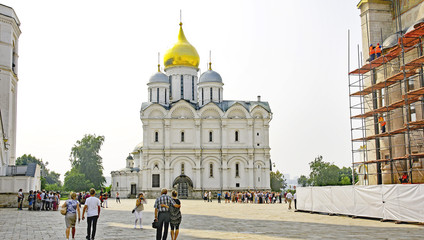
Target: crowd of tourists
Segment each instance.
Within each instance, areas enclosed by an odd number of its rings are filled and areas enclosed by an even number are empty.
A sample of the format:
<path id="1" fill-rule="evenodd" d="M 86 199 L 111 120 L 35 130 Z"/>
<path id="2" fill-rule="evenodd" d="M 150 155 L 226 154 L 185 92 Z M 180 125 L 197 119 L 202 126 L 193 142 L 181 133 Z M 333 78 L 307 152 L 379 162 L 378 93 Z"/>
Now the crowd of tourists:
<path id="1" fill-rule="evenodd" d="M 222 199 L 224 199 L 225 203 L 248 203 L 263 204 L 267 204 L 282 203 L 283 201 L 286 203 L 288 202 L 287 195 L 289 191 L 282 193 L 277 192 L 259 191 L 231 192 L 224 192 L 222 195 L 219 191 L 215 196 L 210 192 L 204 192 L 203 197 L 204 201 L 212 202 L 212 199 L 216 197 L 216 198 L 220 204 Z"/>
<path id="2" fill-rule="evenodd" d="M 102 208 L 108 208 L 108 199 L 110 195 L 110 192 L 105 192 L 104 188 L 103 190 L 102 188 L 99 194 L 99 198 L 101 205 Z M 80 192 L 78 193 L 76 198 L 79 203 L 83 205 L 85 204 L 86 199 L 90 197 L 91 196 L 90 192 Z"/>
<path id="3" fill-rule="evenodd" d="M 18 210 L 23 210 L 24 201 L 28 201 L 28 210 L 33 211 L 57 211 L 60 204 L 61 193 L 58 191 L 51 191 L 41 190 L 35 191 L 31 190 L 26 199 L 24 194 L 20 188 L 17 195 L 18 199 Z M 108 207 L 108 200 L 110 193 L 106 192 L 102 189 L 99 196 L 99 200 L 101 201 L 101 207 Z M 90 197 L 90 192 L 80 192 L 76 194 L 76 199 L 80 205 L 84 205 L 86 200 L 86 199 Z"/>
<path id="4" fill-rule="evenodd" d="M 57 211 L 60 203 L 60 192 L 48 191 L 42 190 L 41 192 L 40 190 L 36 191 L 31 190 L 28 195 L 26 199 L 27 202 L 28 200 L 28 210 L 35 211 Z M 23 207 L 23 202 L 25 201 L 25 197 L 22 191 L 22 189 L 19 189 L 18 194 L 18 210 L 23 210 L 22 205 Z"/>

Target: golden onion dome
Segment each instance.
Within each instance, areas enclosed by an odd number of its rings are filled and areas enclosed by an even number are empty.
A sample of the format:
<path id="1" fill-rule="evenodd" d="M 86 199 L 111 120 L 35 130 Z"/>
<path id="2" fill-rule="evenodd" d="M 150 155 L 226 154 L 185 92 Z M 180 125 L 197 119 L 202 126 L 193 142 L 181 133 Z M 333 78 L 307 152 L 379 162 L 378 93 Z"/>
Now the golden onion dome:
<path id="1" fill-rule="evenodd" d="M 180 23 L 180 28 L 178 36 L 178 40 L 176 44 L 164 54 L 164 64 L 165 68 L 176 66 L 181 66 L 198 67 L 200 59 L 197 51 L 187 40 L 184 34 L 182 27 L 182 23 Z"/>

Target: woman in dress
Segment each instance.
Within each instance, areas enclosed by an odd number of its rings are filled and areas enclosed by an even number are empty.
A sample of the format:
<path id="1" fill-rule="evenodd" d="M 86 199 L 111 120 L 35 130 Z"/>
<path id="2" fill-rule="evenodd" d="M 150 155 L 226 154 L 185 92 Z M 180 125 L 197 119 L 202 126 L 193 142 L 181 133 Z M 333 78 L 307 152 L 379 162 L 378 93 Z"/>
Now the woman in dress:
<path id="1" fill-rule="evenodd" d="M 71 192 L 70 196 L 71 198 L 66 201 L 62 206 L 62 207 L 66 207 L 67 211 L 65 216 L 66 230 L 66 238 L 69 239 L 70 230 L 72 227 L 72 239 L 75 239 L 75 228 L 77 215 L 78 213 L 78 224 L 80 221 L 80 210 L 79 203 L 76 199 L 76 194 L 75 192 Z"/>
<path id="2" fill-rule="evenodd" d="M 178 236 L 179 232 L 179 226 L 181 222 L 182 218 L 180 210 L 181 204 L 180 200 L 177 197 L 178 193 L 174 190 L 173 192 L 172 190 L 172 197 L 175 203 L 175 205 L 171 205 L 169 211 L 170 209 L 170 216 L 171 236 L 171 240 L 176 240 Z M 175 228 L 175 232 L 174 230 Z"/>
<path id="3" fill-rule="evenodd" d="M 147 202 L 145 198 L 144 197 L 143 193 L 140 193 L 136 201 L 136 205 L 134 213 L 135 217 L 134 229 L 136 229 L 137 221 L 139 220 L 140 229 L 142 229 L 142 212 L 144 209 L 144 204 L 147 204 Z"/>

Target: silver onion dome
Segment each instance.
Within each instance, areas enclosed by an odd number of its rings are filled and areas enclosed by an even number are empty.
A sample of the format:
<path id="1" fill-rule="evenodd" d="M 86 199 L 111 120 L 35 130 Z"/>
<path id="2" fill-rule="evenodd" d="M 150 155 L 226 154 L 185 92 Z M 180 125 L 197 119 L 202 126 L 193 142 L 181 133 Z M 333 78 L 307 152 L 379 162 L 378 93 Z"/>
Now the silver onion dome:
<path id="1" fill-rule="evenodd" d="M 205 72 L 200 76 L 200 78 L 199 82 L 217 82 L 222 83 L 222 79 L 220 75 L 216 72 L 212 70 L 209 70 Z"/>
<path id="2" fill-rule="evenodd" d="M 161 72 L 157 72 L 151 76 L 149 80 L 149 83 L 169 83 L 169 80 L 167 75 Z"/>

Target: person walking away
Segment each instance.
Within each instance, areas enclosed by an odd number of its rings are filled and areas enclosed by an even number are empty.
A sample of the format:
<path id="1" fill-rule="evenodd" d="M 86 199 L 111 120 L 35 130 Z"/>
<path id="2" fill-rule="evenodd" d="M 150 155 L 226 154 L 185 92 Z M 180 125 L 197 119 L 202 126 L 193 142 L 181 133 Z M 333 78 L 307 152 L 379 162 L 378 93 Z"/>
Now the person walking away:
<path id="1" fill-rule="evenodd" d="M 175 201 L 171 199 L 171 197 L 167 195 L 167 188 L 166 190 L 165 188 L 161 190 L 161 196 L 157 198 L 154 205 L 155 211 L 155 221 L 158 221 L 158 226 L 156 234 L 156 239 L 159 240 L 166 240 L 167 238 L 168 231 L 170 220 L 170 218 L 169 207 L 167 208 L 166 206 L 170 206 L 171 204 L 175 205 Z M 162 235 L 162 229 L 164 230 Z"/>
<path id="2" fill-rule="evenodd" d="M 92 239 L 91 240 L 95 239 L 96 229 L 98 219 L 100 215 L 100 211 L 101 205 L 100 200 L 96 197 L 95 196 L 96 192 L 94 188 L 90 188 L 90 197 L 86 199 L 86 201 L 83 209 L 82 218 L 84 221 L 85 212 L 87 212 L 87 234 L 86 239 L 88 240 Z"/>
<path id="3" fill-rule="evenodd" d="M 381 115 L 378 120 L 379 124 L 380 122 L 381 128 L 382 133 L 385 133 L 386 131 L 386 122 L 383 117 L 382 115 Z"/>
<path id="4" fill-rule="evenodd" d="M 122 203 L 120 201 L 119 192 L 117 192 L 116 195 L 116 203 Z"/>
<path id="5" fill-rule="evenodd" d="M 297 193 L 295 192 L 293 196 L 294 202 L 295 210 L 297 210 Z"/>
<path id="6" fill-rule="evenodd" d="M 75 228 L 77 215 L 78 213 L 78 224 L 80 221 L 80 210 L 79 203 L 76 199 L 77 196 L 75 192 L 71 192 L 70 196 L 71 198 L 64 203 L 62 207 L 65 208 L 66 206 L 67 211 L 65 216 L 66 232 L 66 239 L 69 239 L 70 231 L 71 227 L 72 229 L 72 239 L 75 239 Z"/>
<path id="7" fill-rule="evenodd" d="M 382 49 L 380 44 L 378 42 L 377 45 L 375 49 L 376 58 L 380 57 L 382 52 Z"/>
<path id="8" fill-rule="evenodd" d="M 217 195 L 218 203 L 221 203 L 221 192 L 218 192 Z"/>
<path id="9" fill-rule="evenodd" d="M 134 229 L 136 229 L 138 219 L 139 221 L 140 229 L 142 229 L 142 212 L 144 209 L 144 204 L 147 204 L 147 202 L 144 197 L 143 194 L 144 193 L 140 193 L 136 201 L 136 207 L 134 212 L 135 218 Z"/>
<path id="10" fill-rule="evenodd" d="M 171 240 L 176 240 L 178 236 L 179 232 L 179 226 L 181 222 L 182 218 L 180 209 L 181 207 L 181 203 L 179 199 L 177 197 L 178 193 L 176 191 L 172 191 L 172 198 L 175 203 L 175 205 L 172 205 L 171 203 L 170 210 L 170 216 L 171 236 Z M 175 228 L 175 232 L 174 230 Z"/>
<path id="11" fill-rule="evenodd" d="M 212 195 L 210 190 L 208 193 L 208 202 L 212 202 Z"/>
<path id="12" fill-rule="evenodd" d="M 369 59 L 370 62 L 374 60 L 375 58 L 375 47 L 371 44 L 369 48 L 369 53 L 370 59 L 369 57 L 370 61 Z"/>
<path id="13" fill-rule="evenodd" d="M 17 196 L 18 198 L 17 203 L 18 201 L 18 210 L 23 210 L 22 208 L 24 197 L 24 195 L 21 188 L 20 190 L 19 188 Z"/>
<path id="14" fill-rule="evenodd" d="M 292 207 L 291 206 L 293 195 L 292 196 L 291 192 L 287 192 L 287 193 L 286 197 L 289 204 L 289 208 L 287 209 L 291 210 Z"/>

